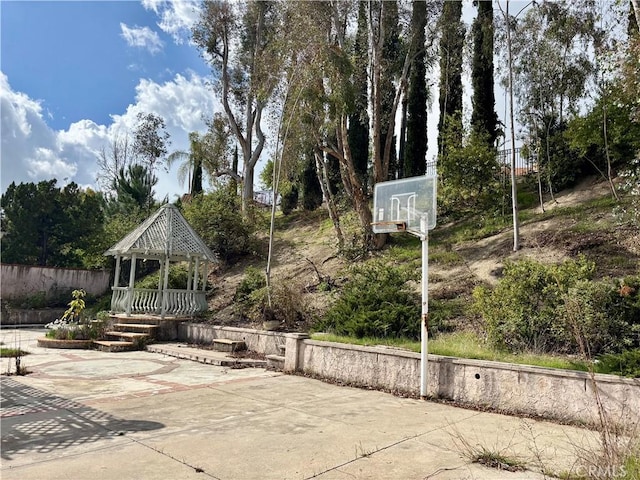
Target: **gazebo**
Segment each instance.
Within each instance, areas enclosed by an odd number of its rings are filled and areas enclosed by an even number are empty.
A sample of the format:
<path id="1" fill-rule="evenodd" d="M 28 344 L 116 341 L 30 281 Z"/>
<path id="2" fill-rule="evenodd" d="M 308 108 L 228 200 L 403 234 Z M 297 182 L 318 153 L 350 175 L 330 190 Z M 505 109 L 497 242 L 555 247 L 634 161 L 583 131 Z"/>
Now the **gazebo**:
<path id="1" fill-rule="evenodd" d="M 150 314 L 164 316 L 188 316 L 207 309 L 205 292 L 209 262 L 217 262 L 216 257 L 195 232 L 176 207 L 170 204 L 164 204 L 156 213 L 127 235 L 119 242 L 103 254 L 107 256 L 115 256 L 116 262 L 111 308 L 112 313 L 139 314 Z M 137 259 L 159 261 L 160 273 L 157 289 L 148 289 L 134 288 Z M 179 262 L 188 262 L 188 278 L 186 289 L 168 289 L 169 265 Z M 119 280 L 122 261 L 131 261 L 128 286 L 119 286 Z"/>

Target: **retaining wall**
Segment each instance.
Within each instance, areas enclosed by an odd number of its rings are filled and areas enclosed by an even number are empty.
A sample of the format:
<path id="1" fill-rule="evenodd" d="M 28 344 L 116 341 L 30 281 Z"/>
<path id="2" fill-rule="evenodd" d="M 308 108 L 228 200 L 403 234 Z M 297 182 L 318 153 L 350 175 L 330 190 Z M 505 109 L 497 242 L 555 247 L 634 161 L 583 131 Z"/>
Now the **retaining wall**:
<path id="1" fill-rule="evenodd" d="M 0 321 L 3 326 L 42 325 L 52 322 L 61 317 L 64 313 L 66 309 L 13 309 L 7 310 L 3 309 Z"/>
<path id="2" fill-rule="evenodd" d="M 427 392 L 429 397 L 445 399 L 477 407 L 486 407 L 501 411 L 590 424 L 598 424 L 598 411 L 594 388 L 596 384 L 600 400 L 611 421 L 623 425 L 640 424 L 640 379 L 629 379 L 611 375 L 596 374 L 593 379 L 588 373 L 505 363 L 429 355 Z M 330 380 L 343 382 L 351 385 L 378 389 L 418 396 L 420 389 L 420 354 L 391 348 L 359 346 L 311 340 L 306 335 L 258 331 L 239 328 L 217 327 L 195 324 L 183 324 L 179 331 L 179 338 L 193 342 L 209 343 L 213 338 L 226 338 L 245 341 L 250 349 L 266 354 L 277 354 L 279 345 L 286 345 L 284 371 L 299 372 Z"/>
<path id="3" fill-rule="evenodd" d="M 40 292 L 44 292 L 46 298 L 50 299 L 62 293 L 81 288 L 91 295 L 99 296 L 109 291 L 110 270 L 90 270 L 63 268 L 31 266 L 8 264 L 0 264 L 0 275 L 2 279 L 0 285 L 0 297 L 5 300 L 22 298 L 31 296 Z"/>

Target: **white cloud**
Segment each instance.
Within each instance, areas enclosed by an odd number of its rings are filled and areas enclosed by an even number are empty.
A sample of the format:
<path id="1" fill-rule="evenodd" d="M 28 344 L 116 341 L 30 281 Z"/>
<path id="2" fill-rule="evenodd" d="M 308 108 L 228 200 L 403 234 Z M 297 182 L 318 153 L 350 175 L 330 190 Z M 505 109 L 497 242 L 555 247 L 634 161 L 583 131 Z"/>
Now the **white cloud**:
<path id="1" fill-rule="evenodd" d="M 23 93 L 13 91 L 5 74 L 0 71 L 0 106 L 2 139 L 0 151 L 1 175 L 1 187 L 3 192 L 11 182 L 36 182 L 56 177 L 60 179 L 75 177 L 77 182 L 84 184 L 92 182 L 90 168 L 80 168 L 81 162 L 79 158 L 75 159 L 66 158 L 61 154 L 62 148 L 57 133 L 46 124 L 40 102 L 32 99 Z"/>
<path id="2" fill-rule="evenodd" d="M 148 27 L 140 27 L 138 26 L 130 27 L 123 23 L 120 23 L 121 31 L 121 35 L 125 40 L 129 46 L 145 48 L 152 54 L 158 53 L 162 50 L 163 44 L 159 37 L 158 33 L 153 31 Z"/>
<path id="3" fill-rule="evenodd" d="M 153 11 L 160 16 L 160 21 L 158 25 L 164 32 L 172 36 L 177 45 L 190 41 L 191 29 L 196 22 L 198 18 L 200 10 L 199 2 L 192 0 L 142 0 L 142 4 L 145 9 Z"/>
<path id="4" fill-rule="evenodd" d="M 66 130 L 56 131 L 48 126 L 43 115 L 41 104 L 23 93 L 12 91 L 6 76 L 0 71 L 0 85 L 2 144 L 0 155 L 1 165 L 1 187 L 3 192 L 11 182 L 35 182 L 57 178 L 60 186 L 72 180 L 82 186 L 95 186 L 97 170 L 97 155 L 115 133 L 130 131 L 136 126 L 138 113 L 153 113 L 164 117 L 172 141 L 169 151 L 189 149 L 188 133 L 192 131 L 204 132 L 206 128 L 204 119 L 220 108 L 203 78 L 195 74 L 175 76 L 172 80 L 160 84 L 144 79 L 137 84 L 135 103 L 128 106 L 124 113 L 112 115 L 112 124 L 100 125 L 88 119 L 72 123 Z M 158 171 L 159 182 L 156 187 L 157 197 L 162 198 L 168 194 L 170 201 L 186 190 L 177 183 L 175 169 L 171 172 Z"/>

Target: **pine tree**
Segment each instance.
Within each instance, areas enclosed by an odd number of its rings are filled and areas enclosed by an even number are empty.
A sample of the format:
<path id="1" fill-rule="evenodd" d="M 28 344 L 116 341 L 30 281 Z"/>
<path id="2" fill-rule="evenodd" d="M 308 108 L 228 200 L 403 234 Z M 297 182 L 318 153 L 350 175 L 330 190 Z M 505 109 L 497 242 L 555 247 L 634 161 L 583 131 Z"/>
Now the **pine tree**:
<path id="1" fill-rule="evenodd" d="M 428 94 L 426 82 L 426 72 L 425 31 L 427 16 L 426 2 L 421 0 L 413 0 L 413 13 L 411 23 L 411 46 L 412 62 L 410 68 L 409 85 L 407 103 L 407 135 L 403 161 L 404 163 L 403 176 L 407 177 L 426 174 L 427 130 L 427 98 Z"/>

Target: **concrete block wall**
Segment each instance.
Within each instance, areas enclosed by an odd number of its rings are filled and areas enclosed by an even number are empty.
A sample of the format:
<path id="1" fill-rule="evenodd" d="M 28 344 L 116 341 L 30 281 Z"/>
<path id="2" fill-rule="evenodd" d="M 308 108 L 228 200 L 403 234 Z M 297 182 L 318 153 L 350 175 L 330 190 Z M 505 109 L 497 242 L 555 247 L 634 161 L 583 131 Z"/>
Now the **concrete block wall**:
<path id="1" fill-rule="evenodd" d="M 50 298 L 58 294 L 62 291 L 68 291 L 81 288 L 91 295 L 99 296 L 107 292 L 109 288 L 110 270 L 90 270 L 63 268 L 30 266 L 10 264 L 0 264 L 0 274 L 2 281 L 0 285 L 0 297 L 6 300 L 27 297 L 44 291 L 46 297 Z"/>
<path id="2" fill-rule="evenodd" d="M 600 400 L 611 422 L 622 425 L 640 425 L 640 380 L 597 374 L 592 378 L 588 373 L 505 363 L 429 355 L 427 391 L 430 397 L 445 399 L 477 407 L 486 407 L 500 411 L 589 424 L 598 424 L 598 411 L 594 388 L 598 389 Z M 179 338 L 193 342 L 207 343 L 218 337 L 245 341 L 249 349 L 266 354 L 278 354 L 278 345 L 286 345 L 284 371 L 299 372 L 356 386 L 372 388 L 410 395 L 419 395 L 420 375 L 420 354 L 384 347 L 367 347 L 311 340 L 304 334 L 258 331 L 240 328 L 210 326 L 199 324 L 184 324 L 180 327 Z"/>

